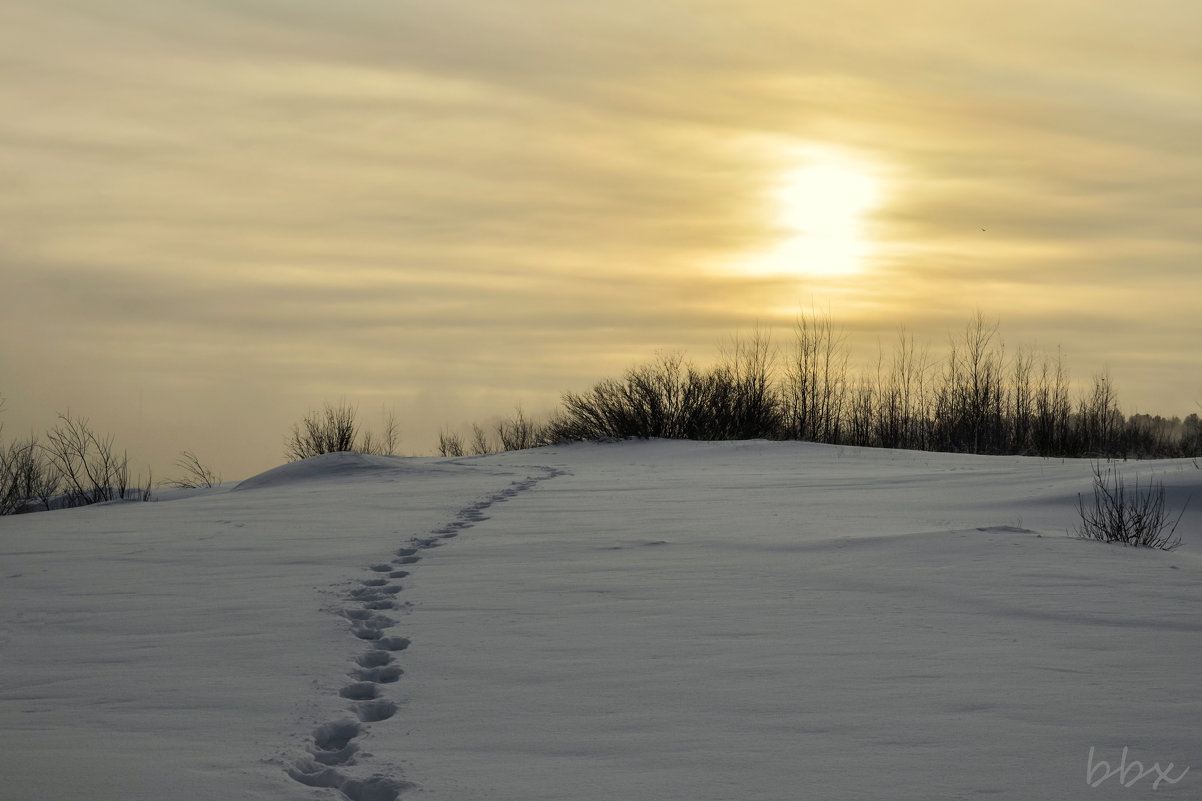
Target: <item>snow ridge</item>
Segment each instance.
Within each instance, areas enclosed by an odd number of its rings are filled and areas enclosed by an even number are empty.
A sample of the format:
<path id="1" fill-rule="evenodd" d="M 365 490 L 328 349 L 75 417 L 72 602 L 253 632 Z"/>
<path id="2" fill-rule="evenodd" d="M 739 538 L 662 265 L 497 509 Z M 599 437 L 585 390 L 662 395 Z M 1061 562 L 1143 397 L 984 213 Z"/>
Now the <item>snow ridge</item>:
<path id="1" fill-rule="evenodd" d="M 352 680 L 339 690 L 339 696 L 349 702 L 350 716 L 323 723 L 314 729 L 307 755 L 294 761 L 285 771 L 293 780 L 313 788 L 334 788 L 351 801 L 394 801 L 415 785 L 384 773 L 376 773 L 365 779 L 355 779 L 339 769 L 357 764 L 360 748 L 355 741 L 367 732 L 365 725 L 386 721 L 398 713 L 397 703 L 383 696 L 382 686 L 397 682 L 405 671 L 395 663 L 396 654 L 409 648 L 410 639 L 385 633 L 397 625 L 397 621 L 382 612 L 402 608 L 396 597 L 405 588 L 398 582 L 411 574 L 404 567 L 415 565 L 422 560 L 422 552 L 439 547 L 464 531 L 487 520 L 486 510 L 532 489 L 541 482 L 565 475 L 567 471 L 545 466 L 534 466 L 542 474 L 512 482 L 509 487 L 459 510 L 452 521 L 396 550 L 391 561 L 368 566 L 369 577 L 359 580 L 359 585 L 343 594 L 347 605 L 338 612 L 349 622 L 351 635 L 369 646 L 354 659 L 356 667 L 346 675 Z"/>

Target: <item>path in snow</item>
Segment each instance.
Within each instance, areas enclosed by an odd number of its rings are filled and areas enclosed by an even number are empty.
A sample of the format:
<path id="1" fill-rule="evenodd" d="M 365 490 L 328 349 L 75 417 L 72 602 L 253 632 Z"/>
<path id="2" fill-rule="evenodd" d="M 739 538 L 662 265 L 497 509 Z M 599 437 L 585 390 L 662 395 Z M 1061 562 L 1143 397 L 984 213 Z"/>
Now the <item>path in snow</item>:
<path id="1" fill-rule="evenodd" d="M 366 733 L 365 725 L 389 720 L 398 712 L 398 703 L 384 696 L 383 685 L 396 684 L 405 671 L 395 663 L 395 654 L 409 648 L 409 638 L 387 634 L 399 622 L 383 612 L 404 608 L 397 598 L 404 588 L 400 581 L 411 574 L 406 568 L 420 563 L 423 551 L 437 548 L 460 533 L 488 519 L 484 511 L 534 488 L 539 483 L 566 474 L 564 470 L 536 465 L 543 475 L 531 476 L 458 511 L 453 520 L 422 537 L 414 537 L 387 563 L 376 563 L 366 568 L 370 577 L 359 580 L 358 585 L 344 594 L 338 613 L 348 621 L 352 635 L 368 647 L 353 660 L 356 666 L 346 676 L 351 680 L 339 689 L 339 696 L 348 700 L 350 714 L 315 727 L 307 755 L 294 761 L 285 771 L 296 781 L 310 787 L 335 788 L 352 801 L 393 801 L 413 785 L 381 771 L 360 780 L 339 769 L 356 764 L 361 753 L 357 740 Z"/>

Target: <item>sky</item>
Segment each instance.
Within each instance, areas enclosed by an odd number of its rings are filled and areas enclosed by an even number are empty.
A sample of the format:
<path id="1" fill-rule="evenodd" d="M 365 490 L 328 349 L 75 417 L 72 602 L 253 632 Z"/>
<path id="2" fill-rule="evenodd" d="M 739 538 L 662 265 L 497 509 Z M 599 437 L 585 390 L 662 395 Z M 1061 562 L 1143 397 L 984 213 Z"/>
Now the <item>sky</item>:
<path id="1" fill-rule="evenodd" d="M 61 411 L 83 416 L 161 476 L 185 449 L 233 480 L 279 464 L 291 424 L 327 401 L 355 403 L 369 428 L 390 408 L 402 426 L 402 453 L 431 454 L 440 428 L 458 429 L 522 408 L 539 415 L 560 397 L 668 350 L 706 364 L 733 333 L 766 327 L 785 351 L 799 312 L 828 311 L 864 363 L 903 326 L 935 351 L 977 311 L 999 320 L 1007 345 L 1062 350 L 1076 380 L 1108 368 L 1124 410 L 1185 416 L 1202 405 L 1202 94 L 1202 6 L 1191 0 L 818 2 L 679 0 L 568 2 L 229 0 L 6 0 L 0 11 L 0 377 L 5 437 L 47 428 Z"/>

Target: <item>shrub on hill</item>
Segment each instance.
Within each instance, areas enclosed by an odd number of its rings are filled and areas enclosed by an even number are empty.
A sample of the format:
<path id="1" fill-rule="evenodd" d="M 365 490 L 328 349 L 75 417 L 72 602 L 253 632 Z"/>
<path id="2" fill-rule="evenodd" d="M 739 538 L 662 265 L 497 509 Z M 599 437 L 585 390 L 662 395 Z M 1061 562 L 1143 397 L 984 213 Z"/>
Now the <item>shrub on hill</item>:
<path id="1" fill-rule="evenodd" d="M 565 393 L 562 399 L 563 410 L 548 423 L 544 439 L 551 441 L 607 438 L 671 438 L 709 440 L 780 438 L 785 422 L 785 406 L 774 384 L 775 359 L 767 335 L 755 334 L 751 339 L 733 339 L 721 364 L 708 370 L 700 370 L 677 354 L 662 355 L 654 362 L 630 369 L 621 380 L 605 379 L 585 393 Z"/>
<path id="2" fill-rule="evenodd" d="M 176 464 L 182 472 L 180 476 L 166 480 L 163 486 L 185 489 L 210 488 L 221 482 L 221 476 L 200 461 L 199 457 L 191 451 L 183 451 Z"/>
<path id="3" fill-rule="evenodd" d="M 131 484 L 127 452 L 117 452 L 113 436 L 97 434 L 86 418 L 73 417 L 68 413 L 59 416 L 58 423 L 41 438 L 31 434 L 28 439 L 0 446 L 0 515 L 4 515 L 85 505 L 116 500 L 150 500 L 150 477 L 143 488 L 139 488 L 140 479 Z"/>
<path id="4" fill-rule="evenodd" d="M 949 342 L 943 362 L 934 361 L 903 329 L 889 354 L 882 348 L 866 371 L 852 372 L 846 337 L 835 329 L 829 316 L 801 316 L 795 329 L 794 346 L 783 358 L 763 334 L 733 341 L 718 366 L 703 370 L 674 353 L 629 369 L 622 378 L 600 380 L 589 391 L 564 393 L 561 408 L 547 425 L 544 438 L 549 441 L 663 437 L 705 440 L 766 438 L 803 440 L 831 444 L 973 453 L 1105 458 L 1150 458 L 1202 455 L 1202 426 L 1194 414 L 1184 421 L 1143 414 L 1124 417 L 1108 373 L 1100 371 L 1073 399 L 1072 383 L 1062 353 L 1041 353 L 1027 346 L 1008 352 L 997 324 L 978 313 Z"/>
<path id="5" fill-rule="evenodd" d="M 293 425 L 291 436 L 285 445 L 285 458 L 289 461 L 297 461 L 317 455 L 347 451 L 377 455 L 394 455 L 399 438 L 399 426 L 392 411 L 385 411 L 384 426 L 380 434 L 362 431 L 357 420 L 358 411 L 356 406 L 341 401 L 336 406 L 326 402 L 321 411 L 310 411 L 300 422 Z"/>
<path id="6" fill-rule="evenodd" d="M 1176 530 L 1185 510 L 1185 505 L 1175 518 L 1166 510 L 1164 482 L 1149 480 L 1145 486 L 1136 479 L 1129 488 L 1124 479 L 1111 464 L 1104 471 L 1099 463 L 1094 463 L 1093 502 L 1087 503 L 1083 496 L 1079 495 L 1077 507 L 1081 521 L 1075 530 L 1078 537 L 1113 543 L 1172 551 L 1182 543 L 1176 535 Z"/>

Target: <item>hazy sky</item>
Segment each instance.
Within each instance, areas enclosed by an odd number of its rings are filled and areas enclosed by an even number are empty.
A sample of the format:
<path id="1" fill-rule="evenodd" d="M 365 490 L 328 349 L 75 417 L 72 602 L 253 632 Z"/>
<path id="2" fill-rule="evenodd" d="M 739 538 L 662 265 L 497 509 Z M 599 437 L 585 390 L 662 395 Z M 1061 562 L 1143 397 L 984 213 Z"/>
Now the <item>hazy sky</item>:
<path id="1" fill-rule="evenodd" d="M 184 448 L 233 479 L 277 465 L 290 424 L 327 399 L 354 401 L 370 425 L 384 405 L 397 409 L 406 453 L 431 454 L 437 433 L 524 406 L 531 413 L 665 348 L 707 363 L 724 336 L 771 325 L 784 346 L 798 310 L 829 309 L 866 359 L 903 324 L 935 350 L 978 309 L 1000 318 L 1007 345 L 1061 346 L 1076 379 L 1109 365 L 1124 410 L 1187 415 L 1202 399 L 1202 4 L 1194 0 L 855 0 L 851 2 L 652 0 L 484 2 L 480 0 L 7 0 L 0 8 L 0 372 L 6 436 L 47 427 L 59 410 L 85 415 L 161 476 Z"/>

